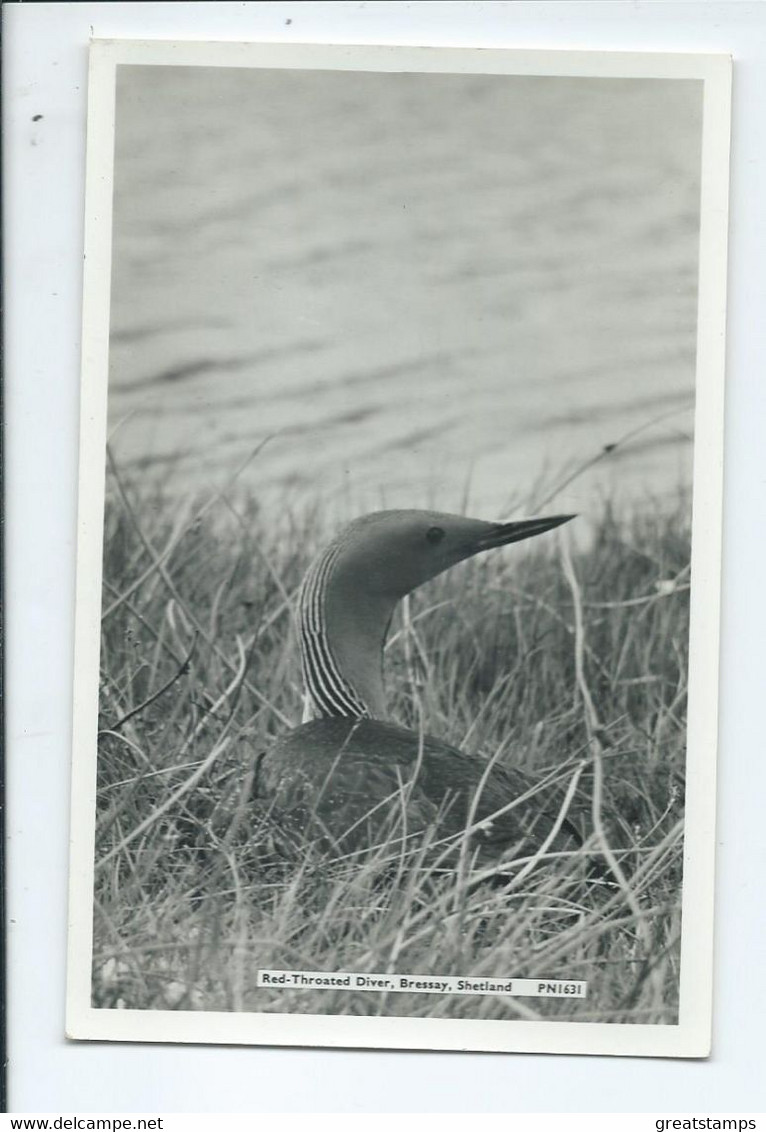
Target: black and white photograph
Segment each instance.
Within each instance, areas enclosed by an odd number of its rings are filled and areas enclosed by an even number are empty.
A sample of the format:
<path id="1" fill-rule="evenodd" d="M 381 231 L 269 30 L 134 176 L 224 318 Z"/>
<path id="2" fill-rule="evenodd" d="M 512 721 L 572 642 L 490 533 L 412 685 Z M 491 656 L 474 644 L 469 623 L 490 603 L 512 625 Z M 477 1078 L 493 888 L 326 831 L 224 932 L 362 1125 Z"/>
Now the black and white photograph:
<path id="1" fill-rule="evenodd" d="M 707 1056 L 710 1032 L 729 60 L 724 56 L 95 42 L 91 47 L 82 386 L 68 1033 L 76 1038 Z"/>

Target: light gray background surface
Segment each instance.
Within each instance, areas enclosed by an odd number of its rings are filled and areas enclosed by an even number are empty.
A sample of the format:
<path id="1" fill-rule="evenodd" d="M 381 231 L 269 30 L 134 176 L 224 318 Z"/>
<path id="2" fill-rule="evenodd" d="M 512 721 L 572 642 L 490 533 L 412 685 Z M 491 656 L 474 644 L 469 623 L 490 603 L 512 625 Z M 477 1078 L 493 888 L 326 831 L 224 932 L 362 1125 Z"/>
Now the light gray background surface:
<path id="1" fill-rule="evenodd" d="M 6 364 L 7 446 L 7 663 L 9 794 L 10 1078 L 12 1111 L 362 1111 L 745 1111 L 765 1108 L 762 1070 L 764 981 L 758 971 L 765 937 L 763 875 L 766 780 L 762 732 L 766 598 L 762 584 L 766 509 L 766 337 L 763 332 L 766 165 L 766 6 L 762 3 L 521 2 L 515 3 L 355 3 L 45 4 L 4 6 L 4 144 L 7 313 Z M 289 40 L 482 46 L 731 52 L 735 59 L 727 393 L 725 527 L 715 1029 L 713 1057 L 708 1063 L 549 1056 L 425 1054 L 72 1044 L 63 1040 L 78 394 L 87 39 L 101 37 Z"/>

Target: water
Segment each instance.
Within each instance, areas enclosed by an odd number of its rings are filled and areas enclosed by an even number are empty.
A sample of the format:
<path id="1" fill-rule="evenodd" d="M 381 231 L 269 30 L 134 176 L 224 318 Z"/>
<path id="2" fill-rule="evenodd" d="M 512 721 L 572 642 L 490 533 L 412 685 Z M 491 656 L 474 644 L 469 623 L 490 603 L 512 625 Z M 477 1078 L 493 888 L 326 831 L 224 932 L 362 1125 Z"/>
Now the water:
<path id="1" fill-rule="evenodd" d="M 379 506 L 463 506 L 488 517 L 541 501 L 552 484 L 633 429 L 645 429 L 558 494 L 552 507 L 583 510 L 606 491 L 626 502 L 674 496 L 691 475 L 701 110 L 701 83 L 686 82 L 122 67 L 119 74 L 109 423 L 114 451 L 129 476 L 162 479 L 177 493 L 221 484 L 265 437 L 272 438 L 241 474 L 239 484 L 264 500 L 313 501 L 348 512 Z"/>

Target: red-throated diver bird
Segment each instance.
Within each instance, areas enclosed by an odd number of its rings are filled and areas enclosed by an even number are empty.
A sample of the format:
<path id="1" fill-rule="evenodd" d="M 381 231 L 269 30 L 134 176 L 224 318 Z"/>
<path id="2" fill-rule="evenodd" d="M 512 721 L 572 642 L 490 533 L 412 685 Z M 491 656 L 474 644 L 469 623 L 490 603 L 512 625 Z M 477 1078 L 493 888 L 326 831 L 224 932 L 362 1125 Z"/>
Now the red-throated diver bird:
<path id="1" fill-rule="evenodd" d="M 482 552 L 547 532 L 574 517 L 569 515 L 496 523 L 423 510 L 390 510 L 369 514 L 351 523 L 311 565 L 300 589 L 298 617 L 303 670 L 310 720 L 281 737 L 264 756 L 258 775 L 274 808 L 302 830 L 340 852 L 355 852 L 389 838 L 430 837 L 435 846 L 448 845 L 471 827 L 471 852 L 486 859 L 535 852 L 555 825 L 561 798 L 541 802 L 526 774 L 464 752 L 440 740 L 386 721 L 382 652 L 395 607 L 405 595 L 456 564 Z"/>

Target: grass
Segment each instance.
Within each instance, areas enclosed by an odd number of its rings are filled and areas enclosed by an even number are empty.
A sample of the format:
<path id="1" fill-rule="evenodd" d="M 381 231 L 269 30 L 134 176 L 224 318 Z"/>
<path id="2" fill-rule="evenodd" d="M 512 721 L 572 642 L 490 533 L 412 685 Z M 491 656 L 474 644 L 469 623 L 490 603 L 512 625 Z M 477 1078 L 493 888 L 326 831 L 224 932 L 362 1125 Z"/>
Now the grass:
<path id="1" fill-rule="evenodd" d="M 271 522 L 252 497 L 183 506 L 160 490 L 126 484 L 112 465 L 105 521 L 93 991 L 94 1006 L 142 1009 L 232 1010 L 652 1023 L 677 1020 L 689 577 L 689 505 L 681 494 L 674 513 L 649 503 L 631 516 L 606 506 L 590 520 L 593 537 L 586 545 L 553 536 L 473 559 L 412 594 L 393 627 L 387 651 L 390 717 L 475 752 L 519 766 L 543 784 L 552 773 L 567 782 L 579 771 L 577 803 L 588 819 L 583 849 L 526 859 L 493 883 L 478 883 L 467 865 L 446 875 L 385 845 L 363 859 L 330 859 L 283 827 L 264 799 L 250 800 L 259 755 L 284 729 L 301 721 L 302 693 L 291 603 L 307 564 L 329 536 L 318 509 Z M 258 968 L 588 979 L 586 1000 L 256 988 Z"/>

